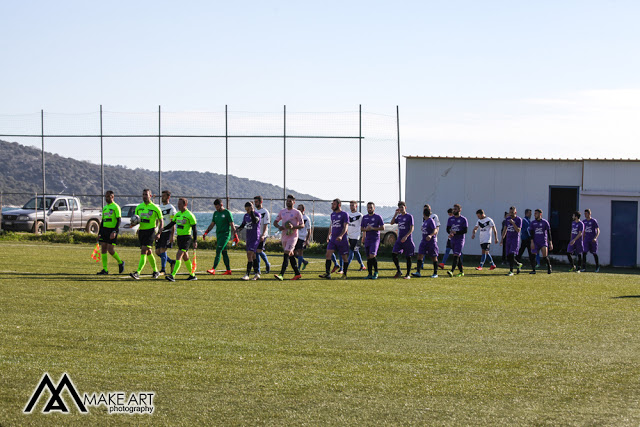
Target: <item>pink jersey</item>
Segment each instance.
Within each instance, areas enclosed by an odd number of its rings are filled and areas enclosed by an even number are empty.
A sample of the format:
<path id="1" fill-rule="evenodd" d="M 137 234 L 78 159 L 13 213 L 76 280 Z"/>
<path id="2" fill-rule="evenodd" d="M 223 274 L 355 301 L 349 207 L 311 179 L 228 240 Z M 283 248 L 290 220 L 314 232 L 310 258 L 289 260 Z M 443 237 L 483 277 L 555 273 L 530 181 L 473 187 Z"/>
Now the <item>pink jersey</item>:
<path id="1" fill-rule="evenodd" d="M 276 218 L 276 222 L 281 220 L 281 226 L 285 227 L 285 223 L 289 222 L 293 226 L 299 226 L 303 224 L 303 218 L 301 212 L 295 208 L 291 209 L 285 209 L 287 208 L 281 210 Z M 290 240 L 297 241 L 298 235 L 298 229 L 286 229 L 282 231 L 282 240 Z"/>

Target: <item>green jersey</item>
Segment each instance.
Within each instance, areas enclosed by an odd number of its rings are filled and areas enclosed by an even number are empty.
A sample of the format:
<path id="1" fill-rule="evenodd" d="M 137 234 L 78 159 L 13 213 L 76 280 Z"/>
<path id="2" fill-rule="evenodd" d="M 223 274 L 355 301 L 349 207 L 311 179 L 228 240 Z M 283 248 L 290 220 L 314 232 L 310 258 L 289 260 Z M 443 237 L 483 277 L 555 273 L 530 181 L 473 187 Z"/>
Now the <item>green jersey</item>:
<path id="1" fill-rule="evenodd" d="M 137 206 L 135 210 L 136 215 L 140 216 L 140 225 L 139 230 L 145 230 L 152 229 L 156 228 L 156 221 L 163 218 L 163 215 L 158 206 L 151 202 L 148 204 L 142 203 Z"/>
<path id="2" fill-rule="evenodd" d="M 114 202 L 104 206 L 102 212 L 102 224 L 104 228 L 115 228 L 117 223 L 117 219 L 121 217 L 121 209 L 119 205 Z"/>
<path id="3" fill-rule="evenodd" d="M 193 226 L 197 224 L 196 218 L 194 216 L 187 208 L 184 212 L 178 210 L 173 217 L 173 221 L 176 223 L 177 233 L 178 236 L 188 235 L 193 234 L 191 230 Z"/>
<path id="4" fill-rule="evenodd" d="M 213 214 L 212 221 L 214 222 L 216 227 L 216 234 L 218 237 L 223 236 L 230 236 L 230 225 L 234 222 L 231 213 L 226 209 L 224 209 L 220 212 L 216 210 Z"/>

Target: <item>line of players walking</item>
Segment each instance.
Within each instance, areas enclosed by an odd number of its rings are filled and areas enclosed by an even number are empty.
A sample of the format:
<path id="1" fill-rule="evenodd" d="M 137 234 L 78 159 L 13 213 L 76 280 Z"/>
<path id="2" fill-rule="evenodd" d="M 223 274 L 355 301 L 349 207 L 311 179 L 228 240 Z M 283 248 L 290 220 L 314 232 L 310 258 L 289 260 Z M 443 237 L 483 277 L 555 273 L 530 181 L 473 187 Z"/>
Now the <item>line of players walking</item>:
<path id="1" fill-rule="evenodd" d="M 136 207 L 135 215 L 140 221 L 138 236 L 141 251 L 138 269 L 129 275 L 138 280 L 147 260 L 153 269 L 152 277 L 157 279 L 163 272 L 167 280 L 174 281 L 183 263 L 189 261 L 189 248 L 197 249 L 197 220 L 188 209 L 188 200 L 182 197 L 178 201 L 178 211 L 170 202 L 171 192 L 163 191 L 161 206 L 153 204 L 151 191 L 145 188 L 142 195 L 143 202 Z M 438 269 L 444 269 L 448 258 L 452 257 L 451 268 L 446 270 L 449 276 L 464 276 L 463 253 L 469 221 L 461 214 L 462 208 L 458 203 L 448 210 L 446 251 L 440 263 L 437 240 L 440 229 L 440 220 L 427 203 L 423 208 L 422 239 L 418 247 L 416 271 L 412 273 L 412 258 L 415 254 L 415 245 L 412 239 L 414 219 L 407 211 L 406 203 L 401 201 L 391 221 L 398 226 L 397 239 L 391 252 L 396 271 L 394 278 L 422 277 L 425 257 L 433 263 L 433 274 L 428 277 L 438 278 Z M 325 262 L 325 273 L 319 276 L 329 280 L 336 271 L 343 279 L 347 277 L 350 264 L 355 259 L 359 264 L 359 271 L 366 269 L 359 251 L 360 245 L 364 245 L 368 275 L 364 278 L 374 280 L 379 277 L 377 254 L 380 244 L 380 231 L 384 230 L 384 222 L 381 216 L 375 213 L 375 203 L 368 202 L 366 215 L 361 214 L 355 201 L 350 201 L 350 212 L 343 212 L 341 199 L 333 199 Z M 216 227 L 216 252 L 213 265 L 206 273 L 232 275 L 227 248 L 229 242 L 238 242 L 237 231 L 246 229 L 247 266 L 243 280 L 257 280 L 261 278 L 261 260 L 265 265 L 265 273 L 270 274 L 271 264 L 265 250 L 265 243 L 269 233 L 270 213 L 262 204 L 264 198 L 256 196 L 253 203 L 245 203 L 246 213 L 240 226 L 236 228 L 231 214 L 219 198 L 214 201 L 215 211 L 203 239 Z M 511 207 L 502 224 L 500 245 L 504 246 L 509 265 L 509 277 L 521 273 L 523 252 L 528 249 L 532 275 L 541 262 L 547 267 L 547 274 L 552 272 L 549 253 L 553 248 L 550 225 L 542 216 L 542 210 L 537 208 L 531 221 L 531 210 L 527 209 L 524 217 L 519 217 L 515 207 Z M 283 257 L 280 273 L 273 276 L 282 282 L 289 264 L 295 273 L 291 280 L 298 280 L 309 262 L 302 256 L 310 240 L 310 220 L 302 203 L 295 208 L 295 196 L 289 195 L 286 201 L 286 207 L 279 212 L 272 225 L 281 231 Z M 585 271 L 587 252 L 593 253 L 597 272 L 600 267 L 597 253 L 598 223 L 591 216 L 591 210 L 585 209 L 585 222 L 580 221 L 580 212 L 574 212 L 571 237 L 567 250 L 571 271 Z M 103 269 L 98 274 L 108 274 L 107 252 L 117 260 L 120 274 L 124 271 L 124 263 L 115 250 L 121 217 L 120 208 L 114 201 L 114 191 L 107 191 L 98 240 L 101 244 Z M 499 241 L 494 221 L 480 208 L 476 213 L 478 219 L 473 229 L 471 239 L 477 236 L 483 253 L 477 270 L 483 270 L 485 263 L 489 262 L 489 270 L 494 270 L 496 265 L 490 253 L 491 240 Z M 166 251 L 171 247 L 177 233 L 177 253 L 173 261 Z M 152 251 L 154 242 L 161 265 L 159 271 Z M 406 259 L 406 275 L 401 271 L 400 256 Z M 187 280 L 196 280 L 194 263 Z M 221 272 L 216 269 L 222 259 L 226 270 Z M 573 258 L 574 252 L 577 256 L 577 267 Z M 166 273 L 167 263 L 171 272 Z"/>

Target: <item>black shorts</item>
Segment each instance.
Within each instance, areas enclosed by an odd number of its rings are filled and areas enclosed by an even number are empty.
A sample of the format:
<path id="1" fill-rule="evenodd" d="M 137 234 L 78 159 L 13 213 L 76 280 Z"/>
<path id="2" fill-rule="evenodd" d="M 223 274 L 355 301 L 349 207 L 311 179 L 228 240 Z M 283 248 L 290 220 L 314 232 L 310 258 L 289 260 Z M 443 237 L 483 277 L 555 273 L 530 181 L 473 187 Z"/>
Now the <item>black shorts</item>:
<path id="1" fill-rule="evenodd" d="M 152 247 L 155 240 L 156 231 L 154 227 L 153 229 L 142 230 L 138 230 L 138 234 L 139 242 L 141 247 L 144 246 L 151 248 Z"/>
<path id="2" fill-rule="evenodd" d="M 489 243 L 482 243 L 481 245 L 481 249 L 484 251 L 488 251 L 490 249 L 490 245 L 492 244 Z"/>
<path id="3" fill-rule="evenodd" d="M 297 250 L 302 250 L 304 249 L 304 245 L 305 241 L 304 239 L 298 239 L 297 241 L 294 249 Z"/>
<path id="4" fill-rule="evenodd" d="M 348 239 L 349 241 L 349 247 L 351 251 L 359 251 L 360 245 L 360 239 Z"/>
<path id="5" fill-rule="evenodd" d="M 190 235 L 178 235 L 177 237 L 177 241 L 178 249 L 182 251 L 186 252 L 190 249 L 192 242 L 192 236 Z"/>
<path id="6" fill-rule="evenodd" d="M 260 240 L 257 246 L 256 250 L 264 250 L 266 238 L 265 240 L 260 239 Z"/>
<path id="7" fill-rule="evenodd" d="M 156 248 L 165 248 L 167 249 L 172 248 L 171 234 L 171 230 L 162 232 L 160 239 L 156 242 Z"/>
<path id="8" fill-rule="evenodd" d="M 117 241 L 118 229 L 114 228 L 109 228 L 103 227 L 100 232 L 99 237 L 99 242 L 104 243 L 115 245 L 117 244 Z M 112 240 L 110 236 L 112 232 L 116 231 L 116 235 L 114 239 Z"/>

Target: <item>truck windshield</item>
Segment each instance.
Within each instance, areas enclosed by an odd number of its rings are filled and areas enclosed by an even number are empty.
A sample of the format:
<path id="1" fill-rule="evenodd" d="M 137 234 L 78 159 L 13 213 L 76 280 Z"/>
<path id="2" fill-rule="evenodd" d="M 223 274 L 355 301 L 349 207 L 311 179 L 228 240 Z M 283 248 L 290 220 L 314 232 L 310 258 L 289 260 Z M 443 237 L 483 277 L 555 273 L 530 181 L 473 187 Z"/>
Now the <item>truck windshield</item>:
<path id="1" fill-rule="evenodd" d="M 41 210 L 43 209 L 42 201 L 43 197 L 41 196 L 39 197 L 35 197 L 28 201 L 23 207 L 23 209 L 28 209 L 32 210 L 36 209 Z M 55 197 L 45 197 L 45 209 L 49 209 L 54 201 L 55 201 Z"/>

